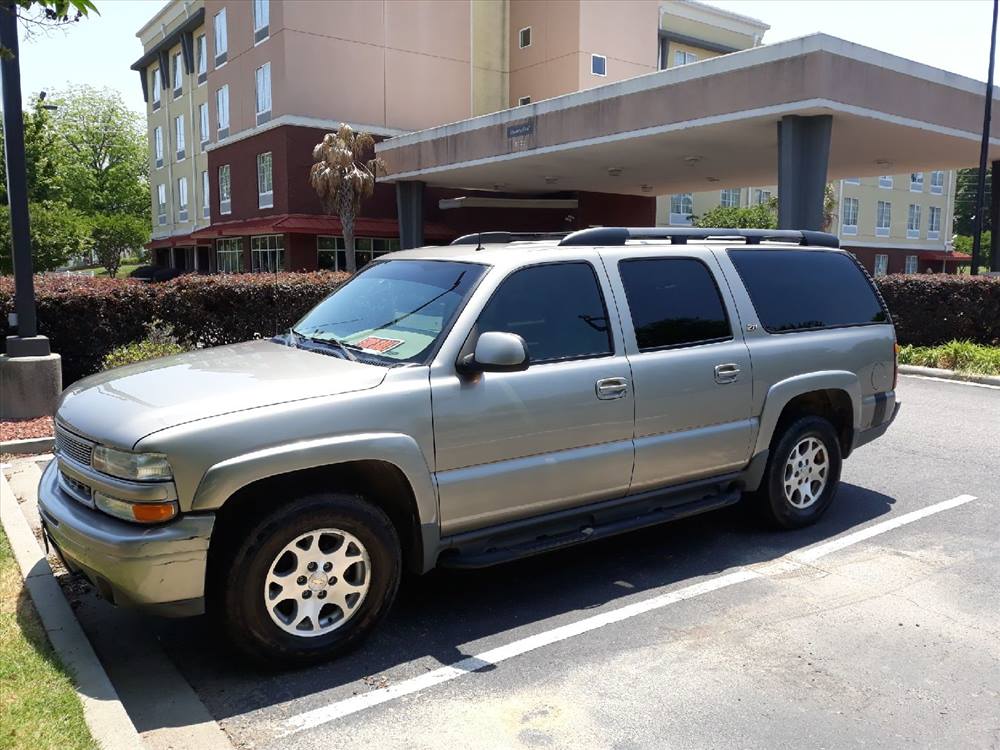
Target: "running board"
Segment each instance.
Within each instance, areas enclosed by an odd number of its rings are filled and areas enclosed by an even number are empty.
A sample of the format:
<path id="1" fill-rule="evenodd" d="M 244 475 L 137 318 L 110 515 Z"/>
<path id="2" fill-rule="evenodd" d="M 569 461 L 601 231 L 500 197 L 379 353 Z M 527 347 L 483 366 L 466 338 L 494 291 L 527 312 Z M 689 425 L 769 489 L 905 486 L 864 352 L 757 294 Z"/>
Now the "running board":
<path id="1" fill-rule="evenodd" d="M 452 568 L 479 568 L 544 553 L 722 508 L 736 503 L 741 499 L 742 487 L 731 482 L 721 488 L 717 477 L 712 483 L 715 487 L 701 485 L 687 486 L 669 492 L 645 493 L 640 496 L 628 497 L 515 522 L 492 528 L 465 533 L 443 540 L 446 549 L 439 558 L 438 566 Z"/>

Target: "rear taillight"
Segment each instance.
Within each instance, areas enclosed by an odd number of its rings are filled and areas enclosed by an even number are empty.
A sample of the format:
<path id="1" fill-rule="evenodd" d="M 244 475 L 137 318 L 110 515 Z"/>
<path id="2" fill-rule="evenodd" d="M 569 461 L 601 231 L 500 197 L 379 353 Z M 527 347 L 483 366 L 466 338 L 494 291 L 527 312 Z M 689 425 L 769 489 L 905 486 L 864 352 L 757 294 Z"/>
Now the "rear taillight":
<path id="1" fill-rule="evenodd" d="M 893 350 L 894 348 L 893 375 L 893 391 L 896 390 L 898 378 L 898 369 L 900 346 L 894 339 L 894 343 Z"/>

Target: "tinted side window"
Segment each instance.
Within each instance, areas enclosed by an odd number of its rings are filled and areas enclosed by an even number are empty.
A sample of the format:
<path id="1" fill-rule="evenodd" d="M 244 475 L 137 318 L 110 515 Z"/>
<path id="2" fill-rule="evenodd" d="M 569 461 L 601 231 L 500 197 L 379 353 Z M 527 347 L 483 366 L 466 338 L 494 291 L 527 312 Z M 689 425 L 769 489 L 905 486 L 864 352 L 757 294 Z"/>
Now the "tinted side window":
<path id="1" fill-rule="evenodd" d="M 573 262 L 530 267 L 515 272 L 502 283 L 484 309 L 478 321 L 478 332 L 499 331 L 519 334 L 526 340 L 532 362 L 538 362 L 610 354 L 612 346 L 606 309 L 594 270 L 588 262 Z"/>
<path id="2" fill-rule="evenodd" d="M 724 305 L 714 279 L 706 266 L 698 260 L 686 258 L 624 260 L 619 263 L 619 270 L 625 290 L 639 349 L 643 351 L 654 349 L 726 340 L 732 336 Z"/>
<path id="3" fill-rule="evenodd" d="M 771 333 L 887 322 L 888 317 L 868 280 L 852 258 L 844 253 L 801 250 L 733 249 L 729 254 L 745 285 L 762 324 Z"/>

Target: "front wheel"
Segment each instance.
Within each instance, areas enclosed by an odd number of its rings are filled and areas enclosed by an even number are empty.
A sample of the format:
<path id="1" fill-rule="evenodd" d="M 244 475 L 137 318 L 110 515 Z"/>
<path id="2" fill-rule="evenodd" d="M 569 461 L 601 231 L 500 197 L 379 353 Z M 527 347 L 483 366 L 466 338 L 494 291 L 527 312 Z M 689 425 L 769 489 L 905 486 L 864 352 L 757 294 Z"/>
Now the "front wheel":
<path id="1" fill-rule="evenodd" d="M 832 425 L 824 417 L 806 416 L 789 423 L 772 447 L 762 484 L 757 494 L 760 507 L 766 517 L 776 525 L 788 529 L 799 528 L 813 524 L 823 515 L 831 504 L 839 483 L 842 461 L 839 441 Z"/>

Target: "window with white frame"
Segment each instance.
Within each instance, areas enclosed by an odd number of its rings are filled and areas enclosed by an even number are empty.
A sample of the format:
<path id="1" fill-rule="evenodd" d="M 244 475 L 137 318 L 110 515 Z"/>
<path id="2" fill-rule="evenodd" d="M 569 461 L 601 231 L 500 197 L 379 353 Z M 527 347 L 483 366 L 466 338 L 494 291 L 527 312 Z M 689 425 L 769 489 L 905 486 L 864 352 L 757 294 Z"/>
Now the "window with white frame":
<path id="1" fill-rule="evenodd" d="M 173 95 L 175 99 L 181 96 L 183 89 L 182 56 L 181 52 L 176 52 L 173 57 L 172 73 L 173 77 Z"/>
<path id="2" fill-rule="evenodd" d="M 186 177 L 180 177 L 177 181 L 177 217 L 179 222 L 186 222 L 188 219 L 188 185 Z"/>
<path id="3" fill-rule="evenodd" d="M 210 139 L 209 113 L 207 102 L 199 105 L 199 134 L 202 152 L 204 151 Z"/>
<path id="4" fill-rule="evenodd" d="M 231 214 L 231 179 L 230 164 L 220 165 L 218 170 L 219 190 L 219 210 L 220 214 Z"/>
<path id="5" fill-rule="evenodd" d="M 251 237 L 251 271 L 256 272 L 275 272 L 284 270 L 284 258 L 283 235 L 262 235 Z"/>
<path id="6" fill-rule="evenodd" d="M 843 180 L 844 184 L 856 185 L 860 185 L 860 177 L 852 177 L 850 178 L 846 178 Z"/>
<path id="7" fill-rule="evenodd" d="M 174 118 L 175 130 L 175 137 L 176 157 L 178 161 L 185 159 L 185 128 L 183 115 L 180 115 Z"/>
<path id="8" fill-rule="evenodd" d="M 256 124 L 259 125 L 269 121 L 271 114 L 271 70 L 270 61 L 256 69 Z"/>
<path id="9" fill-rule="evenodd" d="M 522 96 L 524 97 L 519 97 L 518 101 L 518 105 L 521 106 L 527 105 L 531 103 L 531 96 Z"/>
<path id="10" fill-rule="evenodd" d="M 164 155 L 163 132 L 161 126 L 157 126 L 153 132 L 154 150 L 155 164 L 156 168 L 162 168 L 164 163 Z"/>
<path id="11" fill-rule="evenodd" d="M 158 225 L 164 225 L 167 223 L 167 209 L 166 184 L 161 183 L 157 187 L 157 205 Z"/>
<path id="12" fill-rule="evenodd" d="M 221 238 L 216 241 L 216 267 L 218 272 L 223 273 L 241 273 L 244 269 L 242 238 Z"/>
<path id="13" fill-rule="evenodd" d="M 319 269 L 337 271 L 346 269 L 346 245 L 343 236 L 317 236 L 317 261 Z M 362 238 L 355 238 L 355 261 L 358 269 L 385 253 L 394 252 L 400 250 L 399 239 L 395 238 Z"/>
<path id="14" fill-rule="evenodd" d="M 158 110 L 161 104 L 162 88 L 162 79 L 159 67 L 152 69 L 152 79 L 153 97 L 152 108 L 154 111 Z"/>
<path id="15" fill-rule="evenodd" d="M 843 200 L 841 233 L 848 236 L 857 235 L 858 228 L 859 204 L 859 198 L 845 197 Z"/>
<path id="16" fill-rule="evenodd" d="M 755 204 L 765 204 L 769 202 L 772 195 L 771 191 L 762 189 L 757 189 L 754 191 L 755 197 Z"/>
<path id="17" fill-rule="evenodd" d="M 219 88 L 216 94 L 217 116 L 217 136 L 218 140 L 222 140 L 229 136 L 229 85 L 227 84 Z"/>
<path id="18" fill-rule="evenodd" d="M 691 193 L 673 194 L 670 199 L 670 210 L 669 223 L 672 225 L 683 225 L 687 226 L 691 224 L 691 216 L 693 213 L 693 196 Z"/>
<path id="19" fill-rule="evenodd" d="M 268 38 L 269 34 L 269 6 L 270 0 L 253 0 L 254 32 L 254 43 L 257 44 Z"/>
<path id="20" fill-rule="evenodd" d="M 605 56 L 596 54 L 591 54 L 591 71 L 592 75 L 603 77 L 607 75 L 607 59 Z"/>
<path id="21" fill-rule="evenodd" d="M 930 190 L 931 194 L 939 195 L 943 194 L 944 186 L 944 178 L 945 174 L 944 171 L 933 171 L 931 174 Z"/>
<path id="22" fill-rule="evenodd" d="M 210 218 L 210 188 L 208 172 L 206 169 L 201 172 L 202 190 L 202 214 L 203 218 Z"/>
<path id="23" fill-rule="evenodd" d="M 918 259 L 916 255 L 907 255 L 905 262 L 905 274 L 914 274 L 918 272 Z"/>
<path id="24" fill-rule="evenodd" d="M 215 64 L 217 67 L 223 64 L 227 61 L 228 49 L 228 39 L 227 28 L 226 9 L 224 8 L 215 14 L 214 19 Z"/>
<path id="25" fill-rule="evenodd" d="M 889 259 L 887 254 L 876 254 L 874 268 L 874 277 L 881 277 L 886 275 L 888 271 L 888 261 Z"/>
<path id="26" fill-rule="evenodd" d="M 519 34 L 519 48 L 523 49 L 531 46 L 532 42 L 532 29 L 531 26 L 520 29 Z"/>
<path id="27" fill-rule="evenodd" d="M 937 240 L 940 238 L 941 224 L 942 208 L 933 206 L 929 208 L 928 225 L 927 239 L 932 240 Z"/>
<path id="28" fill-rule="evenodd" d="M 908 210 L 907 229 L 907 239 L 917 239 L 920 235 L 920 225 L 921 215 L 920 206 L 916 204 L 909 204 Z"/>
<path id="29" fill-rule="evenodd" d="M 924 172 L 910 173 L 910 192 L 923 192 L 924 182 Z"/>
<path id="30" fill-rule="evenodd" d="M 273 208 L 272 158 L 272 152 L 258 154 L 257 159 L 258 203 L 259 208 Z"/>
<path id="31" fill-rule="evenodd" d="M 880 175 L 878 179 L 878 184 L 880 188 L 891 189 L 893 186 L 893 176 L 889 175 Z"/>
<path id="32" fill-rule="evenodd" d="M 698 55 L 692 52 L 680 50 L 676 50 L 674 54 L 674 66 L 679 66 L 699 61 Z"/>
<path id="33" fill-rule="evenodd" d="M 720 192 L 720 205 L 724 207 L 739 207 L 740 205 L 741 190 L 738 188 L 725 189 Z"/>
<path id="34" fill-rule="evenodd" d="M 877 201 L 876 226 L 875 232 L 876 236 L 885 237 L 890 236 L 891 220 L 891 203 L 887 201 Z"/>
<path id="35" fill-rule="evenodd" d="M 199 85 L 205 83 L 207 79 L 207 40 L 205 34 L 200 34 L 196 40 L 196 47 L 197 81 Z"/>

